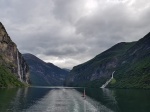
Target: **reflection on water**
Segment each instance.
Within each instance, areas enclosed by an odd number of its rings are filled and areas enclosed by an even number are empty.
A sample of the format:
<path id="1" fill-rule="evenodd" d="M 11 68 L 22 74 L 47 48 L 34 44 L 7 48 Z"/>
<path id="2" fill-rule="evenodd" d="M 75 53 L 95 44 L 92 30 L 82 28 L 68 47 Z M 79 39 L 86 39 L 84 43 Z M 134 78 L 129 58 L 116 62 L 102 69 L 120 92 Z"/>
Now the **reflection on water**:
<path id="1" fill-rule="evenodd" d="M 121 89 L 119 90 L 115 90 L 116 92 L 116 96 L 117 96 L 116 98 L 118 102 L 118 105 L 121 111 L 122 112 L 150 112 L 150 90 L 139 90 L 141 89 L 137 90 L 139 89 L 135 90 L 131 89 L 127 90 L 129 89 L 121 90 Z"/>
<path id="2" fill-rule="evenodd" d="M 86 90 L 86 94 L 92 98 L 96 100 L 101 103 L 101 104 L 106 106 L 108 108 L 114 111 L 115 112 L 150 112 L 150 90 L 131 89 L 107 89 L 105 88 L 103 89 L 87 88 Z M 83 90 L 78 90 L 81 91 L 83 92 Z"/>
<path id="3" fill-rule="evenodd" d="M 84 88 L 78 88 L 77 91 L 75 89 L 71 88 L 49 88 L 29 87 L 31 88 L 7 89 L 0 89 L 0 112 L 113 112 L 111 111 L 118 112 L 150 112 L 150 90 L 146 90 L 120 89 L 105 89 L 86 88 L 86 96 L 87 94 L 85 101 L 82 96 Z"/>
<path id="4" fill-rule="evenodd" d="M 33 105 L 40 99 L 46 95 L 46 93 L 51 89 L 37 88 L 17 88 L 19 89 L 14 88 L 12 89 L 0 89 L 0 112 L 6 112 L 4 111 L 13 112 L 18 112 L 31 106 L 32 105 Z"/>
<path id="5" fill-rule="evenodd" d="M 100 103 L 102 104 L 100 105 L 104 105 L 108 108 L 115 112 L 119 112 L 118 102 L 117 102 L 116 98 L 116 94 L 114 90 L 106 89 L 107 88 L 100 89 L 90 88 L 86 88 L 86 95 L 90 96 L 92 98 Z M 79 91 L 83 93 L 83 89 L 76 89 Z"/>
<path id="6" fill-rule="evenodd" d="M 0 89 L 0 112 L 5 112 L 9 107 L 9 103 L 10 105 L 11 100 L 13 100 L 14 96 L 15 98 L 16 92 L 18 90 L 14 89 L 13 90 L 7 89 Z"/>
<path id="7" fill-rule="evenodd" d="M 116 99 L 116 95 L 114 90 L 110 90 L 105 88 L 102 89 L 103 92 L 101 93 L 103 93 L 103 97 L 107 102 L 105 105 L 110 108 L 116 112 L 120 111 L 119 110 L 118 103 Z"/>

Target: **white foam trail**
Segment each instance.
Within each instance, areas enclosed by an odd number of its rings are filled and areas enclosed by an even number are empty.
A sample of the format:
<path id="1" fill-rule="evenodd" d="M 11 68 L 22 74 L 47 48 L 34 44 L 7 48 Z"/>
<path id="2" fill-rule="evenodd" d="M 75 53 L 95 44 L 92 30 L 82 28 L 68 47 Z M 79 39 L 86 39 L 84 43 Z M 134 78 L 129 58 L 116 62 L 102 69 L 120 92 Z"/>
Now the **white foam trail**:
<path id="1" fill-rule="evenodd" d="M 35 104 L 26 110 L 22 111 L 25 112 L 87 112 L 112 112 L 111 110 L 92 99 L 87 96 L 86 99 L 87 100 L 84 100 L 81 93 L 73 89 L 53 89 L 55 90 L 51 90 L 48 94 Z"/>
<path id="2" fill-rule="evenodd" d="M 112 74 L 112 77 L 107 81 L 106 82 L 106 83 L 101 86 L 101 88 L 105 88 L 111 81 L 113 78 L 113 74 L 114 76 L 115 70 Z"/>

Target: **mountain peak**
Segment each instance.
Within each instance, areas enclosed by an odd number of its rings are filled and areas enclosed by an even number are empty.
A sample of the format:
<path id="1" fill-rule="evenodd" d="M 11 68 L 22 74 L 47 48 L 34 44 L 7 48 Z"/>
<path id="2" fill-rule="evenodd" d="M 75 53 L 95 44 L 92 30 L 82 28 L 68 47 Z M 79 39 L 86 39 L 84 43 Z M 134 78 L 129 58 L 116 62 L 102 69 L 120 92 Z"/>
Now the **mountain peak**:
<path id="1" fill-rule="evenodd" d="M 147 34 L 141 39 L 139 41 L 143 42 L 144 40 L 146 43 L 150 42 L 150 32 Z"/>
<path id="2" fill-rule="evenodd" d="M 32 84 L 32 85 L 41 86 L 63 86 L 63 81 L 64 83 L 65 78 L 68 74 L 68 72 L 56 66 L 52 63 L 47 63 L 35 56 L 32 54 L 28 53 L 23 55 L 28 64 L 30 68 L 30 76 Z"/>

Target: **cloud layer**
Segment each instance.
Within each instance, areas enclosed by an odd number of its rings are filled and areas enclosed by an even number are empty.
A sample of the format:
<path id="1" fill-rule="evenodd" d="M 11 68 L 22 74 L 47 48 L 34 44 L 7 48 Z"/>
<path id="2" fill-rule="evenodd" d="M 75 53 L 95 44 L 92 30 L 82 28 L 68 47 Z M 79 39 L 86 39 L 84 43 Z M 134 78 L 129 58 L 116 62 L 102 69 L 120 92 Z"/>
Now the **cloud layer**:
<path id="1" fill-rule="evenodd" d="M 96 55 L 107 49 L 113 45 L 119 42 L 126 41 L 134 41 L 139 39 L 145 35 L 150 31 L 150 23 L 149 19 L 150 13 L 150 4 L 149 0 L 85 0 L 29 0 L 31 1 L 23 0 L 0 0 L 0 21 L 3 23 L 12 39 L 18 46 L 19 50 L 23 53 L 31 53 L 48 62 L 51 62 L 63 68 L 71 68 L 76 65 L 84 62 L 92 58 Z"/>

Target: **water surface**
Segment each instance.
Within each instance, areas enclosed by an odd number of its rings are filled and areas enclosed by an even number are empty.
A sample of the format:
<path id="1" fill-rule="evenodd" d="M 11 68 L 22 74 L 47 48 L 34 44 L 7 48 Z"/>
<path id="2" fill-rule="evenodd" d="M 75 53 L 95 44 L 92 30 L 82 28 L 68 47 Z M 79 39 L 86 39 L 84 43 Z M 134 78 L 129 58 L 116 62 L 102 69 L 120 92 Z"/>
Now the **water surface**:
<path id="1" fill-rule="evenodd" d="M 150 90 L 144 90 L 124 89 L 100 89 L 86 88 L 86 99 L 82 97 L 83 95 L 83 88 L 59 88 L 39 87 L 29 87 L 31 88 L 7 89 L 0 89 L 0 112 L 150 112 Z"/>

